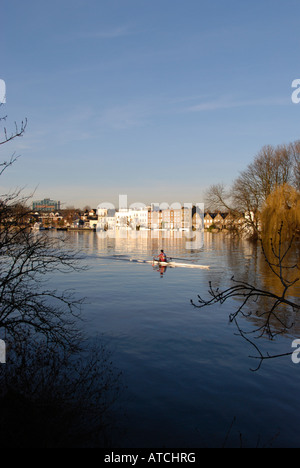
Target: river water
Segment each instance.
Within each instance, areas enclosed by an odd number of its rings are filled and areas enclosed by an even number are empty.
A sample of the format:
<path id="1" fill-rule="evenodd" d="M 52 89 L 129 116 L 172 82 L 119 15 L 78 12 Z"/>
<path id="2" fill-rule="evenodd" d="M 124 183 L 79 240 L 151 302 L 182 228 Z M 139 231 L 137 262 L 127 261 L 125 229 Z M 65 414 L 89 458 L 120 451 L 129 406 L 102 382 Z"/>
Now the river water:
<path id="1" fill-rule="evenodd" d="M 85 271 L 59 277 L 59 283 L 65 288 L 73 288 L 88 300 L 83 308 L 86 332 L 91 337 L 100 336 L 111 350 L 113 363 L 122 373 L 124 388 L 119 400 L 118 426 L 123 430 L 113 447 L 149 448 L 242 447 L 300 447 L 299 425 L 300 407 L 299 391 L 300 385 L 300 364 L 294 364 L 290 356 L 264 361 L 259 370 L 252 372 L 259 362 L 251 356 L 257 355 L 254 348 L 238 334 L 236 327 L 228 321 L 229 314 L 235 311 L 239 304 L 236 300 L 202 309 L 195 309 L 189 300 L 197 301 L 197 294 L 208 298 L 209 282 L 221 289 L 231 286 L 231 277 L 270 288 L 273 280 L 258 246 L 246 241 L 233 240 L 221 234 L 205 233 L 203 247 L 199 250 L 186 249 L 186 238 L 173 235 L 141 232 L 123 237 L 100 236 L 93 232 L 64 233 L 71 246 L 84 252 L 84 262 L 90 267 Z M 170 257 L 182 258 L 210 266 L 209 270 L 177 268 L 167 268 L 165 272 L 159 271 L 150 264 L 129 262 L 130 259 L 151 259 L 162 247 Z M 289 332 L 273 341 L 260 340 L 266 350 L 276 354 L 290 352 L 293 339 L 300 337 L 300 328 L 297 322 Z M 250 319 L 244 318 L 243 326 L 249 328 L 253 325 Z M 295 288 L 293 294 L 299 302 L 300 290 Z"/>

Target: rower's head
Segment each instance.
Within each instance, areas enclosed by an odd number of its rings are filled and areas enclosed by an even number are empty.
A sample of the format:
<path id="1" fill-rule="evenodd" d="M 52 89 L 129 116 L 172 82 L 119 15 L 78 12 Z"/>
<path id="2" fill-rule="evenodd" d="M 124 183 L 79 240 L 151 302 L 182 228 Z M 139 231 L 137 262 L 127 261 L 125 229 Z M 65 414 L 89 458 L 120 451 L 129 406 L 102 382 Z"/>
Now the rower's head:
<path id="1" fill-rule="evenodd" d="M 161 253 L 164 253 L 164 250 L 161 250 Z"/>

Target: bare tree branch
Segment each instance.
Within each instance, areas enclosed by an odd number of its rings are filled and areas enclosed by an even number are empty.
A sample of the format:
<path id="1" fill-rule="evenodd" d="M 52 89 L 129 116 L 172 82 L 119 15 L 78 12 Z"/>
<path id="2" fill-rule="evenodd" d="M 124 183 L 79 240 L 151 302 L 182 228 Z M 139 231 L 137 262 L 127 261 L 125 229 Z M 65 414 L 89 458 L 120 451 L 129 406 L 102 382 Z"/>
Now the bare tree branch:
<path id="1" fill-rule="evenodd" d="M 300 311 L 300 303 L 288 295 L 289 290 L 293 286 L 300 280 L 300 276 L 295 276 L 290 280 L 286 275 L 286 271 L 295 270 L 299 270 L 298 264 L 286 265 L 284 262 L 293 245 L 293 240 L 284 248 L 281 239 L 282 230 L 283 226 L 281 226 L 279 234 L 279 243 L 277 249 L 271 241 L 271 248 L 277 260 L 275 264 L 266 253 L 266 249 L 262 242 L 262 250 L 266 262 L 273 274 L 280 280 L 282 287 L 282 294 L 278 294 L 242 281 L 236 281 L 233 276 L 231 279 L 234 285 L 220 292 L 219 288 L 213 289 L 211 281 L 209 284 L 209 293 L 210 299 L 204 299 L 198 295 L 198 302 L 191 301 L 192 305 L 197 308 L 201 308 L 217 304 L 222 304 L 232 299 L 236 299 L 240 300 L 240 304 L 236 311 L 229 315 L 230 322 L 235 324 L 240 335 L 248 341 L 257 351 L 261 362 L 265 359 L 269 359 L 280 356 L 284 356 L 292 353 L 287 353 L 280 355 L 265 355 L 260 351 L 259 347 L 248 335 L 254 335 L 257 339 L 265 336 L 272 340 L 278 335 L 284 333 L 293 327 L 293 324 L 289 324 L 285 318 L 288 314 L 288 309 L 295 313 Z M 238 320 L 240 317 L 247 318 L 253 317 L 259 323 L 249 332 L 244 331 L 241 327 Z M 260 312 L 260 300 L 265 299 L 262 308 Z M 283 305 L 286 309 L 286 313 L 282 314 L 282 309 Z"/>
<path id="2" fill-rule="evenodd" d="M 7 143 L 15 138 L 23 136 L 24 133 L 27 126 L 27 119 L 24 120 L 26 121 L 23 121 L 22 120 L 20 128 L 15 121 L 15 131 L 9 134 L 8 133 L 6 128 L 5 126 L 3 130 L 4 136 L 3 140 L 0 140 L 0 145 L 6 144 Z"/>
<path id="3" fill-rule="evenodd" d="M 18 158 L 18 156 L 15 156 L 15 152 L 11 157 L 9 161 L 5 161 L 1 163 L 0 164 L 0 177 L 6 169 L 14 164 L 14 163 Z"/>

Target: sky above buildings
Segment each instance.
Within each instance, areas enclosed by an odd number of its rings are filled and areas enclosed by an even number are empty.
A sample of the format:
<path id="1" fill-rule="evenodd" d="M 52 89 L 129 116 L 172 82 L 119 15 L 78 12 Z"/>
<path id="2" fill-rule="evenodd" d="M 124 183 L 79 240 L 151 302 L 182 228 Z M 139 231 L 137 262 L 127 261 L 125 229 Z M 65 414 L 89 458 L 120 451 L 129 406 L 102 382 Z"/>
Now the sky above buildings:
<path id="1" fill-rule="evenodd" d="M 104 200 L 117 205 L 119 194 L 127 194 L 129 203 L 202 202 L 206 188 L 215 183 L 230 184 L 264 145 L 287 143 L 299 139 L 300 105 L 292 102 L 292 81 L 300 77 L 300 56 L 299 0 L 150 0 L 13 0 L 8 0 L 1 5 L 1 56 L 0 79 L 6 80 L 6 103 L 0 109 L 8 117 L 5 124 L 9 132 L 25 118 L 29 119 L 24 137 L 1 146 L 1 161 L 15 152 L 21 158 L 0 178 L 0 193 L 16 187 L 23 187 L 26 193 L 34 192 L 34 199 L 49 198 L 60 200 L 64 206 L 95 207 Z"/>

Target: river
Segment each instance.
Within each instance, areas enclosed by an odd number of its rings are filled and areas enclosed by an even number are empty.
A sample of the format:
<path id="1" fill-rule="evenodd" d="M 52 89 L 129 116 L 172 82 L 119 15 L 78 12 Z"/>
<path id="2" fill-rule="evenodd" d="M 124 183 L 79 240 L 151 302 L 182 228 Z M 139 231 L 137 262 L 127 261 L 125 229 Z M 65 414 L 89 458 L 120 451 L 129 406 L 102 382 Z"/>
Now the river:
<path id="1" fill-rule="evenodd" d="M 272 274 L 264 264 L 264 260 L 258 246 L 245 240 L 234 240 L 222 234 L 205 233 L 203 247 L 199 250 L 187 250 L 185 238 L 174 235 L 156 234 L 147 231 L 123 236 L 101 236 L 93 232 L 63 233 L 71 245 L 84 253 L 84 261 L 88 266 L 87 271 L 56 278 L 62 287 L 76 289 L 76 293 L 87 298 L 83 311 L 86 332 L 91 337 L 100 336 L 111 350 L 113 363 L 122 373 L 124 388 L 119 401 L 118 425 L 124 431 L 114 447 L 149 448 L 242 447 L 299 447 L 300 383 L 300 364 L 294 364 L 290 356 L 265 361 L 256 373 L 251 370 L 257 366 L 254 348 L 238 334 L 235 326 L 227 318 L 239 306 L 236 300 L 201 309 L 194 308 L 189 300 L 197 301 L 197 295 L 208 297 L 209 282 L 221 289 L 231 286 L 231 277 L 267 287 L 272 286 Z M 177 268 L 167 268 L 165 272 L 159 271 L 150 264 L 129 262 L 129 258 L 150 260 L 162 247 L 169 256 L 211 266 L 208 270 Z M 262 340 L 262 345 L 275 354 L 290 352 L 293 339 L 300 337 L 300 329 L 297 323 L 290 331 L 272 341 Z M 299 302 L 300 288 L 294 288 L 293 294 Z M 244 327 L 252 327 L 251 320 L 244 318 Z"/>

